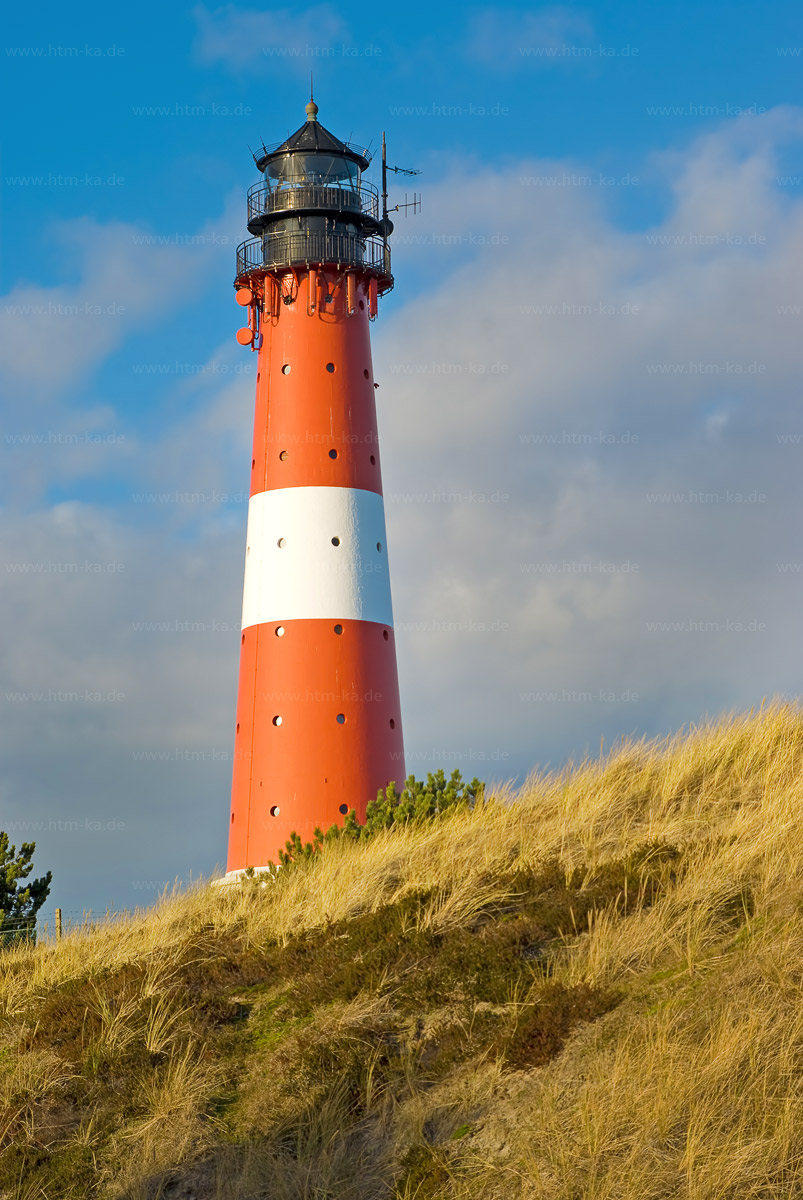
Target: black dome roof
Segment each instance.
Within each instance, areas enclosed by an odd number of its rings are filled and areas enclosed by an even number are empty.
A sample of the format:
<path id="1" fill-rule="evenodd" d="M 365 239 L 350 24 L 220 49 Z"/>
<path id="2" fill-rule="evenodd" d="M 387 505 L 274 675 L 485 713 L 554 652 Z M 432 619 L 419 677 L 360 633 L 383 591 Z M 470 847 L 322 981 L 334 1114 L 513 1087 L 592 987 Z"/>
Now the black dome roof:
<path id="1" fill-rule="evenodd" d="M 268 163 L 274 156 L 295 152 L 332 154 L 345 157 L 357 163 L 362 171 L 368 167 L 370 159 L 364 154 L 339 139 L 317 121 L 317 106 L 312 101 L 307 107 L 308 119 L 300 128 L 283 142 L 258 156 L 254 156 L 258 170 L 264 171 Z"/>

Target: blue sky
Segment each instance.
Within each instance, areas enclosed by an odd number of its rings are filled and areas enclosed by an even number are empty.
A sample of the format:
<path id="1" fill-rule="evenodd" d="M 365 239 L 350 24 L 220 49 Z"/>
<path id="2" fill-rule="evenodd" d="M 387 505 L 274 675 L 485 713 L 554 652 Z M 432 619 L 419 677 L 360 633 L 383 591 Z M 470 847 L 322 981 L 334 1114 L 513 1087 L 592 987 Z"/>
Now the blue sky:
<path id="1" fill-rule="evenodd" d="M 436 7 L 413 4 L 367 13 L 363 6 L 67 8 L 46 2 L 7 20 L 3 48 L 0 377 L 3 385 L 2 575 L 7 636 L 1 659 L 0 827 L 39 844 L 38 858 L 57 875 L 52 901 L 71 911 L 146 902 L 166 881 L 209 872 L 225 855 L 254 361 L 233 342 L 239 321 L 231 290 L 235 245 L 245 237 L 245 192 L 256 177 L 248 147 L 277 140 L 301 125 L 312 70 L 321 121 L 337 135 L 377 147 L 386 129 L 390 162 L 422 170 L 415 181 L 398 178 L 392 203 L 420 190 L 422 212 L 396 221 L 395 284 L 372 331 L 409 770 L 421 775 L 440 766 L 490 778 L 524 777 L 535 764 L 558 764 L 626 733 L 653 736 L 705 715 L 802 690 L 796 638 L 800 596 L 800 414 L 802 194 L 801 14 L 790 4 Z"/>

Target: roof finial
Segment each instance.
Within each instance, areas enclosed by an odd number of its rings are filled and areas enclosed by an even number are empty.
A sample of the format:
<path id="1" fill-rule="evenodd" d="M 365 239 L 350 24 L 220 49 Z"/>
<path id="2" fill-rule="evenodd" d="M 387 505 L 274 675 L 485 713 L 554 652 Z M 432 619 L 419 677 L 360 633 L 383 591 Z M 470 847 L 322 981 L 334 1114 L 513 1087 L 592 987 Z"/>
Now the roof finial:
<path id="1" fill-rule="evenodd" d="M 315 104 L 313 96 L 313 75 L 311 71 L 310 82 L 310 100 L 305 109 L 308 122 L 309 121 L 317 121 L 318 106 Z"/>

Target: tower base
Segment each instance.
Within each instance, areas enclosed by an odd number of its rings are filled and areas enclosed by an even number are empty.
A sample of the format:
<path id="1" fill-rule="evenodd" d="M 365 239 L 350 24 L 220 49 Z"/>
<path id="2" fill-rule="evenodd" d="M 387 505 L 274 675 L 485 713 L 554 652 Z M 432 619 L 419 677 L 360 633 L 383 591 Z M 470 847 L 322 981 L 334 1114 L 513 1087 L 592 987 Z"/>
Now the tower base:
<path id="1" fill-rule="evenodd" d="M 264 886 L 269 880 L 274 878 L 281 867 L 274 864 L 273 866 L 267 866 L 260 868 L 245 868 L 228 871 L 224 876 L 212 880 L 211 885 L 215 887 L 225 887 L 238 885 L 251 878 L 261 876 L 260 882 Z"/>

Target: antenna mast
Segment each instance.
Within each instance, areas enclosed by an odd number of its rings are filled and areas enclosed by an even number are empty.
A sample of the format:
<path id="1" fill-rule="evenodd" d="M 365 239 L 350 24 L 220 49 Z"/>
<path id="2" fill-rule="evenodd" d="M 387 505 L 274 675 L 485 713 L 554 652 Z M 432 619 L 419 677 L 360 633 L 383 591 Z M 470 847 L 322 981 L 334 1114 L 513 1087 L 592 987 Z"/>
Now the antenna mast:
<path id="1" fill-rule="evenodd" d="M 387 245 L 388 237 L 394 226 L 389 218 L 389 212 L 404 210 L 406 217 L 408 208 L 412 208 L 413 213 L 421 210 L 421 195 L 414 192 L 412 201 L 408 201 L 405 193 L 405 201 L 388 210 L 387 203 L 388 196 L 387 183 L 387 175 L 388 171 L 409 176 L 413 176 L 421 173 L 420 169 L 408 169 L 397 166 L 387 166 L 386 135 L 383 129 L 382 136 L 382 230 L 384 255 L 387 260 Z"/>

